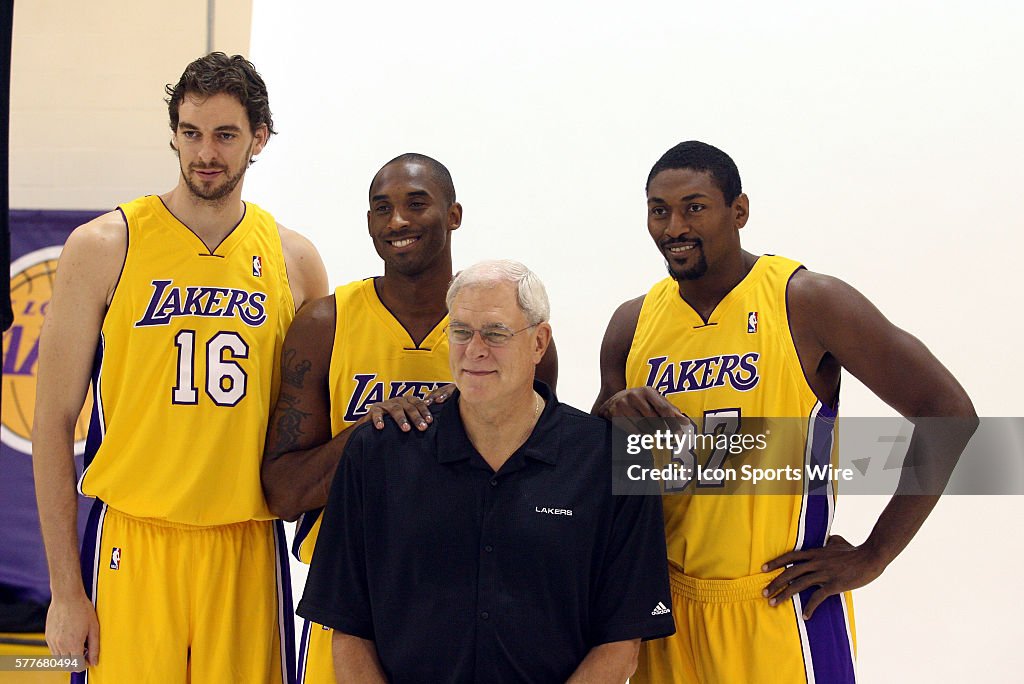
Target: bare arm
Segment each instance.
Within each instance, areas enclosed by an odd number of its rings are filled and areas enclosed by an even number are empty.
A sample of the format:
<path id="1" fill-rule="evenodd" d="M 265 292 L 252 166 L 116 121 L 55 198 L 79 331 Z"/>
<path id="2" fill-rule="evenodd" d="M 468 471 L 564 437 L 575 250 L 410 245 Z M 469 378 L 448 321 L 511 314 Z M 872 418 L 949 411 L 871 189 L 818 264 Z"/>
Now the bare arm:
<path id="1" fill-rule="evenodd" d="M 400 396 L 370 405 L 364 416 L 332 437 L 329 373 L 336 323 L 336 300 L 332 295 L 314 301 L 299 311 L 287 333 L 282 350 L 282 381 L 279 396 L 270 420 L 261 468 L 262 486 L 270 511 L 286 520 L 295 520 L 303 513 L 325 506 L 337 467 L 353 428 L 372 420 L 378 429 L 383 429 L 385 415 L 390 415 L 403 430 L 426 429 L 432 418 L 427 403 L 413 396 Z"/>
<path id="2" fill-rule="evenodd" d="M 335 631 L 332 638 L 332 649 L 336 681 L 340 684 L 354 683 L 359 684 L 386 684 L 387 680 L 381 667 L 375 646 L 375 642 Z"/>
<path id="3" fill-rule="evenodd" d="M 601 387 L 597 398 L 592 409 L 593 414 L 600 415 L 599 410 L 612 396 L 626 388 L 626 364 L 629 351 L 635 332 L 644 297 L 642 296 L 619 305 L 610 320 L 603 339 L 600 354 Z"/>
<path id="4" fill-rule="evenodd" d="M 93 361 L 105 312 L 123 265 L 127 247 L 126 227 L 120 212 L 111 212 L 75 230 L 67 241 L 58 265 L 50 306 L 41 332 L 33 440 L 33 463 L 37 502 L 49 569 L 52 600 L 47 616 L 46 639 L 54 655 L 88 654 L 91 665 L 97 663 L 99 653 L 98 626 L 92 604 L 84 591 L 77 542 L 77 501 L 74 459 L 74 427 L 88 390 Z"/>
<path id="5" fill-rule="evenodd" d="M 591 649 L 566 684 L 623 684 L 635 672 L 640 644 L 640 639 L 633 640 L 614 642 L 600 645 Z"/>
<path id="6" fill-rule="evenodd" d="M 314 301 L 299 311 L 287 333 L 282 350 L 282 384 L 277 403 L 271 417 L 261 469 L 262 486 L 271 511 L 287 520 L 293 520 L 303 513 L 325 505 L 335 471 L 351 430 L 345 430 L 332 440 L 328 377 L 335 330 L 335 297 L 329 296 Z"/>
<path id="7" fill-rule="evenodd" d="M 786 554 L 764 565 L 768 571 L 797 562 L 773 581 L 765 592 L 776 604 L 809 587 L 821 587 L 808 602 L 804 612 L 809 616 L 826 596 L 864 585 L 876 578 L 908 544 L 932 510 L 978 423 L 974 407 L 961 385 L 918 339 L 889 322 L 866 298 L 843 281 L 803 271 L 794 276 L 788 296 L 795 339 L 809 379 L 819 396 L 831 394 L 838 379 L 832 367 L 836 364 L 848 370 L 880 398 L 916 425 L 895 497 L 890 500 L 865 543 L 855 548 L 839 536 L 832 536 L 825 548 Z M 939 417 L 946 420 L 920 420 Z"/>
<path id="8" fill-rule="evenodd" d="M 315 247 L 307 238 L 296 232 L 278 224 L 287 271 L 296 311 L 305 304 L 328 294 L 328 280 L 325 268 L 321 258 Z"/>

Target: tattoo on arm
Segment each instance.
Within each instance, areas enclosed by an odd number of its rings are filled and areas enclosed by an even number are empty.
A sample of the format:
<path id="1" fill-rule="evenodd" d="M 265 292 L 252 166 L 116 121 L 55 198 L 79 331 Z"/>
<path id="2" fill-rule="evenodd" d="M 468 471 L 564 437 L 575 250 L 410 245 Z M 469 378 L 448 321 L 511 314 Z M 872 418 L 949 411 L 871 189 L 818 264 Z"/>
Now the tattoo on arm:
<path id="1" fill-rule="evenodd" d="M 301 411 L 296 406 L 301 402 L 296 396 L 282 393 L 279 398 L 279 405 L 276 412 L 278 416 L 277 425 L 277 439 L 274 450 L 277 455 L 293 450 L 298 443 L 300 437 L 303 433 L 301 426 L 302 420 L 312 414 Z"/>
<path id="2" fill-rule="evenodd" d="M 305 376 L 312 367 L 311 363 L 308 359 L 296 360 L 297 351 L 293 348 L 285 351 L 283 355 L 283 382 L 297 388 L 302 388 Z"/>

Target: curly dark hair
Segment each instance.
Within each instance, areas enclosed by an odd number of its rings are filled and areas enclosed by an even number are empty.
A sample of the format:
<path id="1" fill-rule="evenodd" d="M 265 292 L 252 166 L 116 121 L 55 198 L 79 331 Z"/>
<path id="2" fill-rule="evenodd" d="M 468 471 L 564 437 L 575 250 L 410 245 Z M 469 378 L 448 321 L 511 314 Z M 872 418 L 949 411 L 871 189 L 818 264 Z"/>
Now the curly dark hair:
<path id="1" fill-rule="evenodd" d="M 644 191 L 648 191 L 652 180 L 662 171 L 670 169 L 690 169 L 709 173 L 723 195 L 727 205 L 731 206 L 733 202 L 742 192 L 742 185 L 737 166 L 728 154 L 713 146 L 699 141 L 685 141 L 668 150 L 655 164 L 650 171 Z"/>
<path id="2" fill-rule="evenodd" d="M 205 97 L 224 92 L 236 97 L 245 108 L 253 133 L 262 123 L 267 126 L 269 134 L 276 134 L 273 124 L 266 85 L 252 63 L 240 55 L 227 56 L 224 52 L 213 52 L 194 61 L 187 66 L 176 85 L 165 85 L 171 130 L 176 132 L 179 121 L 179 107 L 186 93 Z"/>

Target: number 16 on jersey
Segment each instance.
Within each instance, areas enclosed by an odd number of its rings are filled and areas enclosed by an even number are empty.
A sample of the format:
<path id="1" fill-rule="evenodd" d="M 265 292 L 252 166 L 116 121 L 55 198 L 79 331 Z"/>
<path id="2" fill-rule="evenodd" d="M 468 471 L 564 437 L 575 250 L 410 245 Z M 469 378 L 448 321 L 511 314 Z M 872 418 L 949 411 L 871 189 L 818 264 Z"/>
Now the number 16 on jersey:
<path id="1" fill-rule="evenodd" d="M 215 405 L 229 407 L 237 405 L 246 395 L 247 375 L 236 359 L 248 359 L 250 347 L 238 333 L 230 331 L 221 331 L 212 336 L 205 344 L 205 379 L 201 379 L 205 393 Z M 182 329 L 175 336 L 174 343 L 177 348 L 176 383 L 172 390 L 172 404 L 195 405 L 199 403 L 199 394 L 195 378 L 196 330 Z"/>

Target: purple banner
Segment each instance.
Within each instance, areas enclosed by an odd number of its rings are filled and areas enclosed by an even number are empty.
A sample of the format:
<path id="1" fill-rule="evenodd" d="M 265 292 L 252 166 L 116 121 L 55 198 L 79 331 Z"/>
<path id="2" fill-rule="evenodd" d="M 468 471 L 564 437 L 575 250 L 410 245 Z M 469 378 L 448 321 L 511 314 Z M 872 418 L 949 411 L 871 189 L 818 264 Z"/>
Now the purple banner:
<path id="1" fill-rule="evenodd" d="M 49 582 L 35 499 L 31 458 L 31 430 L 34 408 L 39 335 L 49 302 L 58 257 L 66 238 L 75 227 L 103 213 L 99 211 L 13 210 L 9 212 L 11 235 L 11 296 L 14 318 L 13 326 L 3 334 L 2 361 L 2 404 L 0 408 L 0 585 L 7 595 L 20 601 L 44 603 L 49 602 Z M 76 430 L 76 440 L 84 440 L 88 413 L 83 413 Z M 87 506 L 81 505 L 79 517 L 80 531 L 86 519 Z M 81 458 L 79 454 L 77 467 L 81 470 Z M 76 453 L 81 451 L 76 442 Z"/>

